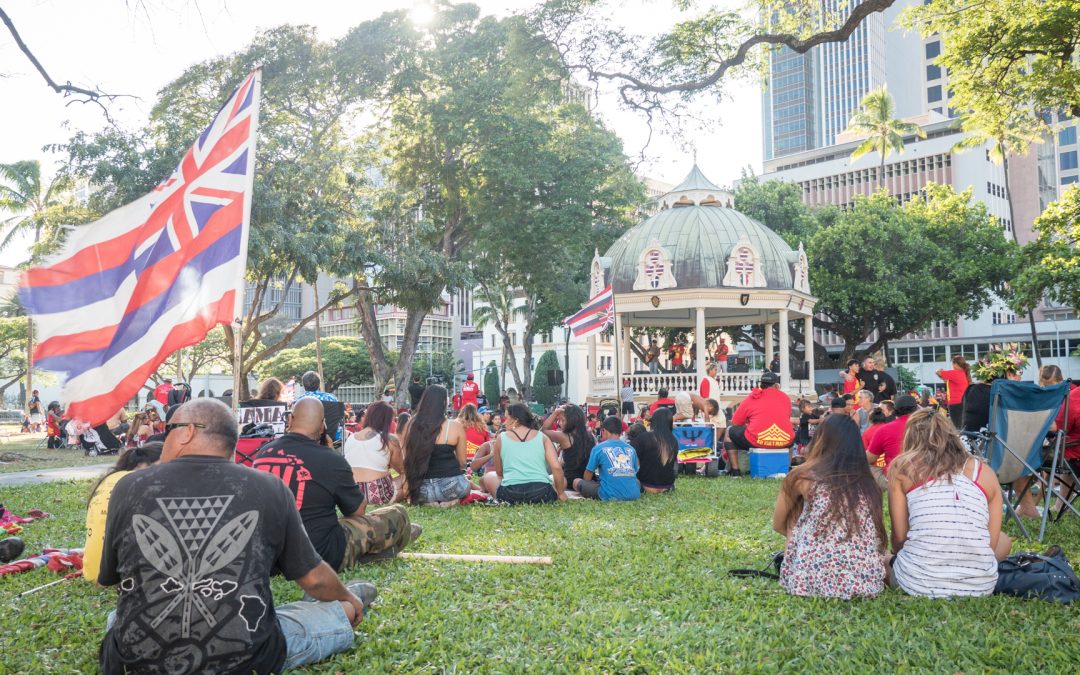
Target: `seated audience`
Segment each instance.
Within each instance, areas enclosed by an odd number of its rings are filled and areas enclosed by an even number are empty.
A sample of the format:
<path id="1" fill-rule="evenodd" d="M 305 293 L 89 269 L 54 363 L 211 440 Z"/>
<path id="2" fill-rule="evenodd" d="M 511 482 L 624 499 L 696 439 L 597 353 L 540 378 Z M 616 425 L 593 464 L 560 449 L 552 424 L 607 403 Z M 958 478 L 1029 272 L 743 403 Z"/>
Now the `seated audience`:
<path id="1" fill-rule="evenodd" d="M 294 496 L 279 479 L 232 462 L 238 435 L 235 413 L 216 399 L 200 398 L 185 404 L 177 411 L 159 463 L 126 476 L 115 485 L 110 502 L 98 581 L 105 586 L 120 585 L 116 610 L 106 620 L 106 632 L 98 655 L 102 673 L 195 671 L 221 673 L 276 673 L 310 664 L 352 647 L 355 626 L 376 594 L 371 584 L 352 584 L 347 588 L 312 547 L 296 509 Z M 296 602 L 274 608 L 269 577 L 275 570 L 299 584 L 317 602 Z M 194 586 L 196 573 L 209 591 L 199 592 Z"/>
<path id="2" fill-rule="evenodd" d="M 895 407 L 895 400 L 887 399 L 878 403 L 878 408 L 885 413 L 887 422 L 890 422 L 894 420 L 896 416 Z"/>
<path id="3" fill-rule="evenodd" d="M 583 478 L 592 449 L 596 442 L 596 438 L 589 430 L 584 411 L 576 405 L 566 404 L 555 409 L 544 422 L 542 431 L 552 441 L 558 445 L 563 472 L 567 485 L 571 486 L 578 480 Z"/>
<path id="4" fill-rule="evenodd" d="M 852 412 L 852 417 L 859 426 L 860 432 L 864 432 L 870 427 L 869 416 L 875 409 L 873 393 L 865 390 L 860 390 L 857 396 L 857 402 L 856 406 Z"/>
<path id="5" fill-rule="evenodd" d="M 527 406 L 521 403 L 514 403 L 507 408 L 506 430 L 492 441 L 494 470 L 484 475 L 481 481 L 484 491 L 494 496 L 498 501 L 510 504 L 541 503 L 566 500 L 564 474 L 553 443 L 545 434 L 534 428 L 534 420 Z"/>
<path id="6" fill-rule="evenodd" d="M 321 391 L 322 381 L 318 374 L 313 371 L 307 371 L 301 377 L 302 386 L 304 391 L 295 397 L 295 400 L 310 397 L 321 401 L 334 402 L 338 400 L 334 395 Z"/>
<path id="7" fill-rule="evenodd" d="M 850 598 L 858 596 L 875 596 L 883 590 L 886 574 L 885 557 L 886 543 L 881 494 L 866 464 L 864 450 L 856 423 L 849 418 L 837 415 L 827 419 L 816 430 L 805 463 L 792 469 L 784 480 L 774 511 L 773 529 L 788 538 L 780 571 L 780 583 L 789 593 L 800 596 Z"/>
<path id="8" fill-rule="evenodd" d="M 62 448 L 63 442 L 62 438 L 63 415 L 61 407 L 58 401 L 54 401 L 49 403 L 47 410 L 46 417 L 47 449 L 58 449 Z"/>
<path id="9" fill-rule="evenodd" d="M 644 491 L 650 493 L 661 493 L 674 491 L 677 469 L 678 443 L 672 431 L 672 412 L 666 408 L 660 408 L 652 416 L 650 430 L 635 430 L 636 424 L 628 431 L 628 437 L 637 454 L 639 465 L 637 477 Z"/>
<path id="10" fill-rule="evenodd" d="M 406 428 L 402 442 L 404 453 L 405 481 L 400 495 L 411 504 L 429 504 L 439 506 L 454 506 L 471 493 L 471 485 L 464 472 L 467 456 L 467 438 L 461 422 L 447 418 L 448 392 L 443 386 L 431 385 L 425 389 L 415 414 Z"/>
<path id="11" fill-rule="evenodd" d="M 991 468 L 967 452 L 951 422 L 934 410 L 920 410 L 909 417 L 904 434 L 903 452 L 892 465 L 889 481 L 889 506 L 892 528 L 893 563 L 890 581 L 908 594 L 929 597 L 976 596 L 991 595 L 997 582 L 998 562 L 1010 554 L 1011 540 L 1001 529 L 1003 499 L 997 476 Z"/>
<path id="12" fill-rule="evenodd" d="M 914 398 L 908 395 L 903 395 L 897 398 L 895 408 L 896 418 L 882 426 L 872 437 L 866 449 L 866 456 L 875 480 L 883 491 L 888 488 L 888 474 L 890 465 L 902 451 L 905 426 L 910 415 L 919 409 Z M 883 458 L 883 466 L 879 468 L 878 463 L 879 458 Z"/>
<path id="13" fill-rule="evenodd" d="M 285 407 L 287 404 L 280 399 L 284 390 L 284 385 L 279 379 L 271 377 L 264 381 L 261 385 L 255 397 L 246 401 L 240 403 L 240 407 L 249 408 L 259 407 L 278 406 Z"/>
<path id="14" fill-rule="evenodd" d="M 641 490 L 637 477 L 639 466 L 637 455 L 633 447 L 622 439 L 622 419 L 616 416 L 607 416 L 601 424 L 601 442 L 592 448 L 583 478 L 575 480 L 573 486 L 583 497 L 611 501 L 632 501 L 640 498 Z"/>
<path id="15" fill-rule="evenodd" d="M 118 458 L 116 462 L 98 481 L 92 490 L 87 508 L 86 523 L 86 538 L 83 557 L 83 578 L 93 583 L 97 582 L 110 500 L 114 487 L 119 480 L 133 471 L 145 468 L 159 461 L 163 445 L 159 442 L 126 449 Z"/>
<path id="16" fill-rule="evenodd" d="M 474 404 L 468 403 L 463 406 L 457 418 L 465 429 L 466 439 L 466 447 L 467 467 L 472 469 L 474 473 L 483 474 L 483 468 L 491 459 L 490 451 L 486 452 L 480 452 L 491 439 L 491 434 Z"/>
<path id="17" fill-rule="evenodd" d="M 394 500 L 396 486 L 390 472 L 392 468 L 399 476 L 404 474 L 404 465 L 399 437 L 389 431 L 394 420 L 394 411 L 389 405 L 380 401 L 369 405 L 365 411 L 361 428 L 348 435 L 343 445 L 343 457 L 351 468 L 353 477 L 369 504 L 391 504 Z"/>
<path id="18" fill-rule="evenodd" d="M 288 424 L 288 432 L 259 450 L 252 465 L 254 469 L 270 473 L 281 479 L 293 494 L 305 530 L 318 555 L 334 569 L 339 571 L 363 562 L 366 556 L 388 557 L 394 555 L 420 535 L 419 526 L 410 527 L 408 513 L 402 505 L 386 506 L 367 515 L 365 494 L 356 481 L 349 463 L 332 449 L 324 424 L 324 409 L 320 400 L 309 397 L 296 400 Z"/>
<path id="19" fill-rule="evenodd" d="M 728 451 L 730 474 L 739 475 L 750 467 L 740 467 L 739 450 L 748 451 L 753 448 L 787 449 L 794 443 L 794 433 L 791 423 L 791 399 L 779 389 L 780 377 L 771 371 L 764 371 L 761 376 L 758 388 L 753 389 L 736 410 L 725 438 L 725 446 Z"/>
<path id="20" fill-rule="evenodd" d="M 866 430 L 861 433 L 864 447 L 869 447 L 871 440 L 878 430 L 888 422 L 888 419 L 882 410 L 879 408 L 871 412 L 868 418 L 870 425 Z M 883 457 L 877 465 L 883 467 L 884 463 Z"/>

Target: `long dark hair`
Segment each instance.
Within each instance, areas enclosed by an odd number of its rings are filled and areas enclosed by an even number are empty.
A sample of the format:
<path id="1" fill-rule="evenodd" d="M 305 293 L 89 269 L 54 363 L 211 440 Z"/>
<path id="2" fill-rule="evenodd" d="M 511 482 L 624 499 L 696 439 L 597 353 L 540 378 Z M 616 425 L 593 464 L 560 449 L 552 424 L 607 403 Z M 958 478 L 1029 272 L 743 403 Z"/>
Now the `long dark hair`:
<path id="1" fill-rule="evenodd" d="M 426 475 L 437 436 L 446 418 L 447 390 L 439 385 L 431 385 L 425 389 L 414 415 L 405 429 L 403 442 L 405 475 L 407 486 L 406 499 L 413 504 L 418 503 L 421 483 Z"/>
<path id="2" fill-rule="evenodd" d="M 588 458 L 588 453 L 595 444 L 595 437 L 588 428 L 587 420 L 584 412 L 579 406 L 571 404 L 564 408 L 564 423 L 562 431 L 570 437 L 573 447 L 585 453 Z"/>
<path id="3" fill-rule="evenodd" d="M 962 371 L 963 371 L 969 385 L 972 382 L 971 369 L 965 358 L 961 355 L 957 355 L 952 358 L 952 364 Z"/>
<path id="4" fill-rule="evenodd" d="M 91 499 L 103 481 L 109 476 L 118 472 L 135 470 L 141 464 L 151 465 L 159 461 L 163 448 L 163 442 L 153 441 L 139 446 L 128 448 L 120 454 L 115 464 L 106 471 L 94 485 L 90 492 Z"/>
<path id="5" fill-rule="evenodd" d="M 526 428 L 531 429 L 535 428 L 536 421 L 532 413 L 526 405 L 522 403 L 515 403 L 507 407 L 506 412 L 506 417 L 513 419 Z"/>
<path id="6" fill-rule="evenodd" d="M 667 465 L 678 452 L 678 444 L 673 432 L 673 414 L 668 407 L 660 407 L 653 414 L 650 421 L 650 430 L 656 441 L 660 459 L 663 465 Z"/>
<path id="7" fill-rule="evenodd" d="M 389 442 L 390 428 L 394 418 L 394 411 L 390 405 L 380 400 L 369 405 L 365 410 L 363 418 L 363 424 L 365 429 L 369 428 L 375 430 L 379 435 L 384 450 Z"/>
<path id="8" fill-rule="evenodd" d="M 807 461 L 795 469 L 785 478 L 782 488 L 795 506 L 788 515 L 789 528 L 802 512 L 804 505 L 796 488 L 799 481 L 806 480 L 820 486 L 829 499 L 829 505 L 818 524 L 815 536 L 835 529 L 843 541 L 850 540 L 859 530 L 860 502 L 865 501 L 870 511 L 880 546 L 884 550 L 886 539 L 882 507 L 882 493 L 871 474 L 858 425 L 849 417 L 842 415 L 831 415 L 818 427 L 808 449 Z"/>

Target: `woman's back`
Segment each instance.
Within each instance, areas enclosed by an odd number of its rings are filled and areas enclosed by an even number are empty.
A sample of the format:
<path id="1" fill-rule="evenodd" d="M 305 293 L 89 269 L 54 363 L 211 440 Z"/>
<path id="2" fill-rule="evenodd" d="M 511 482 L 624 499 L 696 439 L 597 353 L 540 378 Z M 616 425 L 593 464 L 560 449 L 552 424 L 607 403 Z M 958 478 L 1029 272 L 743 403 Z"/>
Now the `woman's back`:
<path id="1" fill-rule="evenodd" d="M 669 486 L 674 484 L 677 470 L 677 453 L 672 453 L 667 462 L 663 461 L 658 437 L 654 431 L 648 431 L 635 437 L 631 443 L 638 455 L 639 465 L 638 478 L 644 484 L 651 486 Z"/>
<path id="2" fill-rule="evenodd" d="M 352 468 L 355 477 L 358 482 L 364 482 L 378 479 L 388 474 L 389 470 L 390 456 L 388 444 L 384 445 L 382 437 L 379 433 L 372 429 L 364 429 L 348 436 L 343 446 L 343 456 Z"/>
<path id="3" fill-rule="evenodd" d="M 432 449 L 425 479 L 451 477 L 464 474 L 456 454 L 456 450 L 458 437 L 463 431 L 450 432 L 461 429 L 460 425 L 448 420 L 443 422 L 441 429 L 436 436 L 434 445 Z"/>
<path id="4" fill-rule="evenodd" d="M 799 596 L 849 598 L 860 596 L 875 596 L 883 590 L 885 574 L 884 556 L 870 507 L 864 498 L 859 500 L 856 519 L 857 529 L 849 535 L 845 528 L 829 524 L 823 527 L 822 523 L 829 511 L 831 502 L 829 490 L 820 484 L 812 484 L 802 512 L 790 532 L 780 573 L 780 583 L 788 592 Z"/>
<path id="5" fill-rule="evenodd" d="M 550 482 L 546 459 L 543 433 L 530 429 L 527 434 L 519 438 L 511 430 L 500 435 L 500 452 L 502 468 L 502 485 L 515 485 L 529 483 Z"/>
<path id="6" fill-rule="evenodd" d="M 990 538 L 988 497 L 977 481 L 983 463 L 973 458 L 968 465 L 973 465 L 971 478 L 964 471 L 951 476 L 933 479 L 908 491 L 907 502 L 909 529 L 906 541 L 893 563 L 894 576 L 898 585 L 908 594 L 932 597 L 991 595 L 997 580 L 997 562 Z"/>

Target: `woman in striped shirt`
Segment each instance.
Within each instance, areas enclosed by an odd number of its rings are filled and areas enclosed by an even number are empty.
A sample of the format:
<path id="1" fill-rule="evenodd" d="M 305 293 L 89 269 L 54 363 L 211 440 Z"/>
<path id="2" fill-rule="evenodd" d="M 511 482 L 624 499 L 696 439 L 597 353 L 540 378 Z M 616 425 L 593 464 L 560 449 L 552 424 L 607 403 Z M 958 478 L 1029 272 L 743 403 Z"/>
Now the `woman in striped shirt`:
<path id="1" fill-rule="evenodd" d="M 974 596 L 991 595 L 997 582 L 997 562 L 1007 556 L 1011 548 L 1011 540 L 1002 530 L 1002 495 L 997 477 L 992 469 L 966 451 L 952 423 L 931 409 L 914 412 L 906 423 L 902 453 L 892 464 L 889 475 L 889 507 L 892 525 L 893 562 L 889 581 L 911 595 L 931 597 Z"/>

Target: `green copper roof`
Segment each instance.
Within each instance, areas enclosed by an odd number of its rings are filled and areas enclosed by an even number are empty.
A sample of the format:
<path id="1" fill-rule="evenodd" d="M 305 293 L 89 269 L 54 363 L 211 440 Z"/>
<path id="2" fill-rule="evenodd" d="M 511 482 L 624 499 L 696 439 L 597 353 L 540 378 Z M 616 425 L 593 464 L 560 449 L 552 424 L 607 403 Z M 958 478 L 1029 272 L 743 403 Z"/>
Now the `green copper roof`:
<path id="1" fill-rule="evenodd" d="M 671 190 L 671 192 L 679 192 L 695 190 L 708 190 L 719 191 L 723 189 L 711 182 L 702 172 L 699 167 L 695 164 L 685 179 L 676 187 Z"/>
<path id="2" fill-rule="evenodd" d="M 640 257 L 645 249 L 656 239 L 671 258 L 678 289 L 722 287 L 729 255 L 737 243 L 744 240 L 752 244 L 759 252 L 768 289 L 789 289 L 793 287 L 792 266 L 798 259 L 797 255 L 780 236 L 759 222 L 733 209 L 715 206 L 688 206 L 665 209 L 629 230 L 609 248 L 605 255 L 612 259 L 610 275 L 614 291 L 618 293 L 632 292 Z M 688 181 L 701 172 L 695 167 Z"/>

